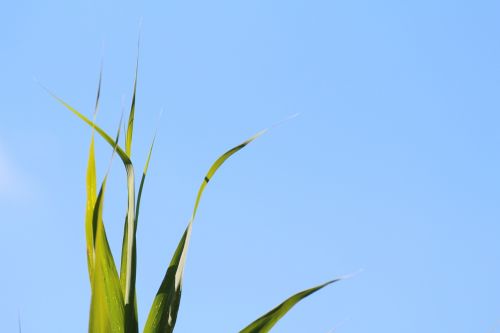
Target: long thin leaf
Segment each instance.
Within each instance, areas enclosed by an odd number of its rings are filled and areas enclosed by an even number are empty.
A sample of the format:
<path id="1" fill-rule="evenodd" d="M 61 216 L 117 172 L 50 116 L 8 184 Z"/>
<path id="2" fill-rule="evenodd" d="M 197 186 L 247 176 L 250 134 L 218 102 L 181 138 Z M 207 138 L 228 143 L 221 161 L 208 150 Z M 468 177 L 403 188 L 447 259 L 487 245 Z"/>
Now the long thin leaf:
<path id="1" fill-rule="evenodd" d="M 94 242 L 94 248 L 95 264 L 91 284 L 92 293 L 89 326 L 89 333 L 123 332 L 126 332 L 125 310 L 122 291 L 120 285 L 118 274 L 113 256 L 110 249 L 106 234 L 102 215 L 107 178 L 120 136 L 122 118 L 120 122 L 113 146 L 113 152 L 108 169 L 103 181 L 93 209 L 93 224 L 95 233 Z"/>
<path id="2" fill-rule="evenodd" d="M 123 149 L 118 145 L 116 145 L 112 137 L 91 120 L 90 120 L 81 113 L 67 103 L 56 95 L 46 88 L 42 86 L 49 94 L 61 104 L 92 128 L 94 128 L 97 133 L 113 148 L 116 146 L 116 152 L 122 160 L 125 165 L 132 164 L 129 157 Z"/>
<path id="3" fill-rule="evenodd" d="M 93 212 L 96 200 L 96 171 L 95 164 L 94 141 L 94 135 L 92 134 L 90 146 L 86 178 L 86 189 L 87 193 L 85 221 L 86 241 L 87 257 L 89 277 L 90 281 L 92 280 L 95 262 L 95 227 L 93 223 Z"/>
<path id="4" fill-rule="evenodd" d="M 124 228 L 124 239 L 122 245 L 122 250 L 120 274 L 120 282 L 125 296 L 126 302 L 125 308 L 127 333 L 138 333 L 137 304 L 135 288 L 136 262 L 136 247 L 135 243 L 136 221 L 137 219 L 135 215 L 128 215 L 132 212 L 130 207 L 128 207 Z M 133 132 L 135 116 L 136 94 L 139 58 L 139 40 L 138 45 L 135 74 L 133 92 L 125 138 L 125 152 L 130 157 L 131 155 Z M 127 183 L 129 195 L 135 196 L 135 184 Z M 135 204 L 132 200 L 129 200 L 128 205 Z M 128 224 L 129 216 L 131 216 L 132 223 Z M 134 232 L 130 233 L 132 227 Z M 133 183 L 136 181 L 132 179 Z M 131 208 L 138 209 L 133 207 Z"/>
<path id="5" fill-rule="evenodd" d="M 123 291 L 126 287 L 126 264 L 128 256 L 128 252 L 126 246 L 126 241 L 128 238 L 128 217 L 127 215 L 125 222 L 122 247 L 121 266 L 120 280 Z M 139 210 L 141 201 L 142 193 L 147 172 L 155 141 L 156 133 L 151 144 L 146 162 L 143 172 L 137 196 L 136 213 L 135 220 L 136 218 L 135 228 L 135 232 L 137 229 Z M 128 311 L 132 311 L 132 308 L 126 308 L 126 312 L 128 317 L 137 318 L 137 300 L 135 295 L 133 311 L 134 311 L 135 315 L 128 314 Z M 137 319 L 135 323 L 131 323 L 130 330 L 134 330 L 137 326 Z M 134 256 L 134 265 L 136 265 L 135 258 Z"/>
<path id="6" fill-rule="evenodd" d="M 158 129 L 156 129 L 150 147 L 146 161 L 140 183 L 137 197 L 136 212 L 136 229 L 137 227 L 139 214 L 139 210 L 141 201 L 142 193 L 145 180 L 149 166 L 154 146 L 156 140 L 157 132 Z"/>
<path id="7" fill-rule="evenodd" d="M 126 257 L 125 274 L 125 289 L 124 293 L 125 305 L 129 309 L 135 302 L 136 256 L 135 215 L 135 182 L 134 169 L 131 161 L 127 153 L 117 144 L 113 140 L 107 133 L 94 123 L 63 100 L 44 87 L 47 92 L 70 111 L 90 126 L 94 128 L 99 135 L 114 148 L 121 159 L 125 167 L 127 175 L 127 189 L 128 193 L 127 216 L 132 223 L 127 224 L 127 231 L 126 248 L 128 253 L 132 253 L 132 255 Z M 136 318 L 131 318 L 129 315 L 130 322 L 137 322 Z M 135 311 L 128 311 L 127 314 L 133 314 Z"/>
<path id="8" fill-rule="evenodd" d="M 96 201 L 97 189 L 94 142 L 94 128 L 92 128 L 91 143 L 90 142 L 86 179 L 86 193 L 87 191 L 85 222 L 87 257 L 89 276 L 90 282 L 92 282 L 92 278 L 95 260 L 94 259 L 95 229 L 96 229 L 93 223 L 93 214 L 94 206 Z M 94 119 L 95 119 L 99 106 L 102 77 L 102 66 L 101 68 L 94 113 Z"/>
<path id="9" fill-rule="evenodd" d="M 95 268 L 92 281 L 92 293 L 89 326 L 89 333 L 104 333 L 113 332 L 120 333 L 125 332 L 124 303 L 117 270 L 115 264 L 106 236 L 102 219 L 103 203 L 107 177 L 105 177 L 98 195 L 94 211 L 94 220 L 97 227 L 96 233 L 95 254 Z"/>
<path id="10" fill-rule="evenodd" d="M 136 221 L 135 226 L 137 229 L 139 214 L 142 194 L 145 181 L 151 157 L 155 142 L 156 138 L 156 132 L 151 143 L 146 162 L 144 167 L 143 172 L 140 183 L 137 197 L 136 212 L 136 217 L 135 215 Z"/>
<path id="11" fill-rule="evenodd" d="M 133 135 L 133 130 L 135 115 L 136 94 L 137 84 L 138 71 L 139 57 L 139 44 L 138 46 L 138 50 L 136 62 L 135 76 L 134 80 L 133 93 L 127 128 L 126 132 L 125 145 L 125 150 L 128 156 L 131 156 L 132 141 Z"/>
<path id="12" fill-rule="evenodd" d="M 192 215 L 187 227 L 178 245 L 159 289 L 154 300 L 144 329 L 144 333 L 171 333 L 174 328 L 180 303 L 182 288 L 182 279 L 189 242 L 193 224 L 201 197 L 206 186 L 217 170 L 229 157 L 243 148 L 266 131 L 265 130 L 258 133 L 242 143 L 231 149 L 222 155 L 213 163 L 201 184 L 196 199 Z"/>
<path id="13" fill-rule="evenodd" d="M 274 325 L 296 304 L 303 299 L 326 286 L 333 283 L 341 280 L 343 278 L 338 278 L 320 285 L 300 292 L 290 297 L 282 303 L 270 311 L 253 322 L 247 327 L 240 331 L 240 333 L 265 333 L 269 332 Z"/>

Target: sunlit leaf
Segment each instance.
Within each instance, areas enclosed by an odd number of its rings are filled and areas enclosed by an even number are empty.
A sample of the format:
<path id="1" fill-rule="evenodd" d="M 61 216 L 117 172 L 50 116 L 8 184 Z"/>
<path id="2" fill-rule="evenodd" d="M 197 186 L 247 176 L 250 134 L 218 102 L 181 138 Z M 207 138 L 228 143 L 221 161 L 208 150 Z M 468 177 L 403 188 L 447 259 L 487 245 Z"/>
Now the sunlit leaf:
<path id="1" fill-rule="evenodd" d="M 270 311 L 253 322 L 247 327 L 240 331 L 240 333 L 265 333 L 269 332 L 274 325 L 296 304 L 303 299 L 324 287 L 330 284 L 341 280 L 343 278 L 338 278 L 320 285 L 300 292 L 290 297 L 282 303 Z"/>
<path id="2" fill-rule="evenodd" d="M 144 329 L 144 333 L 172 333 L 176 322 L 182 291 L 182 279 L 189 242 L 193 224 L 201 197 L 206 186 L 220 166 L 232 155 L 243 148 L 266 131 L 265 130 L 258 133 L 242 143 L 229 150 L 218 158 L 210 168 L 202 182 L 197 195 L 192 215 L 187 227 L 178 245 L 159 289 L 154 300 Z"/>
<path id="3" fill-rule="evenodd" d="M 127 175 L 127 188 L 128 196 L 127 213 L 126 215 L 131 222 L 126 224 L 127 232 L 127 237 L 125 243 L 125 247 L 128 253 L 132 253 L 132 255 L 126 256 L 125 267 L 125 286 L 124 295 L 125 305 L 127 309 L 132 308 L 135 303 L 136 260 L 136 256 L 135 215 L 135 184 L 134 169 L 131 160 L 125 151 L 103 130 L 93 122 L 47 89 L 46 89 L 49 94 L 79 118 L 94 129 L 104 140 L 114 148 L 121 159 L 125 167 Z M 131 316 L 135 316 L 135 312 L 128 310 L 127 323 L 137 326 L 137 319 Z"/>
<path id="4" fill-rule="evenodd" d="M 125 285 L 126 281 L 125 278 L 126 274 L 125 270 L 127 258 L 128 254 L 126 246 L 126 241 L 128 237 L 128 217 L 126 217 L 125 228 L 124 228 L 122 252 L 121 263 L 121 270 L 120 279 L 122 290 L 125 290 Z M 139 211 L 142 194 L 144 184 L 147 173 L 148 168 L 154 145 L 156 133 L 151 144 L 145 166 L 143 172 L 140 184 L 137 198 L 136 211 L 136 220 L 135 227 L 137 230 Z M 134 303 L 134 307 L 133 309 L 135 314 L 133 318 L 137 318 L 137 300 L 135 296 Z M 130 328 L 131 331 L 126 332 L 135 332 L 137 325 L 136 321 Z M 134 259 L 134 266 L 135 264 L 135 256 Z M 131 316 L 128 313 L 127 316 Z M 128 308 L 125 312 L 127 313 Z"/>
<path id="5" fill-rule="evenodd" d="M 104 194 L 106 186 L 106 177 L 103 182 L 96 201 L 94 212 L 94 220 L 97 227 L 95 242 L 95 267 L 92 282 L 92 291 L 89 326 L 89 333 L 101 333 L 114 332 L 118 333 L 125 332 L 124 303 L 117 270 L 115 264 L 106 236 L 102 219 L 102 215 L 104 199 Z"/>
<path id="6" fill-rule="evenodd" d="M 135 116 L 136 93 L 137 86 L 138 64 L 139 60 L 139 56 L 137 54 L 136 65 L 135 74 L 132 99 L 127 128 L 126 132 L 125 145 L 125 150 L 128 156 L 131 156 L 132 141 L 133 135 L 133 131 Z"/>
<path id="7" fill-rule="evenodd" d="M 94 142 L 94 128 L 92 128 L 91 143 L 90 143 L 86 177 L 86 204 L 85 225 L 86 237 L 87 257 L 89 276 L 90 282 L 92 282 L 92 277 L 94 266 L 94 255 L 95 233 L 96 228 L 93 224 L 93 214 L 94 206 L 96 201 L 97 189 Z M 94 119 L 98 111 L 102 78 L 102 70 L 101 68 L 94 113 Z"/>
<path id="8" fill-rule="evenodd" d="M 137 217 L 129 214 L 133 213 L 129 205 L 126 215 L 124 229 L 124 237 L 122 245 L 122 249 L 120 275 L 120 280 L 123 292 L 125 296 L 126 302 L 125 308 L 127 324 L 127 333 L 138 333 L 137 310 L 137 302 L 135 289 L 136 263 L 136 252 L 135 237 Z M 139 58 L 139 54 L 137 54 L 132 100 L 129 115 L 125 139 L 125 152 L 130 158 L 131 154 L 135 114 L 137 81 Z M 135 184 L 127 183 L 129 195 L 133 194 L 135 197 Z M 130 197 L 127 205 L 135 204 Z M 131 216 L 131 222 L 129 226 L 129 216 Z M 132 227 L 134 231 L 131 234 Z M 133 178 L 131 181 L 136 182 Z"/>

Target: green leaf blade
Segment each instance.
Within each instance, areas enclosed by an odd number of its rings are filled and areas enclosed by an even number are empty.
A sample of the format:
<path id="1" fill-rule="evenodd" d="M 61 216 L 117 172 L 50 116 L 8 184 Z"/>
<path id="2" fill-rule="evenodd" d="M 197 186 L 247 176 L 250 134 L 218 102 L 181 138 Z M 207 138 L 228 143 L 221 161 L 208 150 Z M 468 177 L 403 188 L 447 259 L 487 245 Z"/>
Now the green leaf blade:
<path id="1" fill-rule="evenodd" d="M 104 227 L 102 216 L 106 178 L 105 178 L 101 186 L 96 202 L 94 210 L 94 220 L 97 227 L 96 233 L 95 252 L 95 267 L 92 282 L 92 291 L 89 326 L 89 333 L 103 333 L 112 332 L 121 333 L 125 331 L 124 303 L 117 270 L 115 264 L 107 239 Z"/>
<path id="2" fill-rule="evenodd" d="M 135 244 L 136 240 L 135 231 L 135 184 L 134 169 L 129 156 L 107 133 L 94 123 L 63 100 L 46 89 L 48 93 L 69 110 L 88 125 L 92 127 L 106 142 L 112 146 L 123 162 L 127 176 L 128 206 L 127 211 L 127 215 L 132 222 L 125 226 L 127 230 L 126 245 L 127 252 L 133 255 L 126 255 L 125 276 L 125 290 L 123 294 L 127 309 L 131 309 L 130 304 L 135 304 L 135 291 L 136 269 L 136 254 Z M 127 314 L 128 321 L 137 323 L 137 319 L 133 317 L 135 312 L 128 310 Z"/>
<path id="3" fill-rule="evenodd" d="M 180 304 L 182 289 L 181 279 L 179 273 L 182 273 L 183 267 L 180 267 L 183 263 L 182 257 L 187 245 L 191 233 L 192 223 L 189 224 L 178 245 L 165 275 L 163 280 L 154 300 L 144 328 L 144 333 L 169 333 L 173 332 L 175 325 Z"/>
<path id="4" fill-rule="evenodd" d="M 126 133 L 125 144 L 125 151 L 128 156 L 131 156 L 132 141 L 133 135 L 133 131 L 135 115 L 136 95 L 137 86 L 138 68 L 138 64 L 139 56 L 137 55 L 135 74 L 132 99 L 128 122 Z"/>
<path id="5" fill-rule="evenodd" d="M 227 151 L 216 160 L 209 169 L 201 184 L 197 194 L 192 215 L 187 227 L 175 251 L 163 280 L 153 302 L 143 333 L 169 333 L 173 332 L 179 308 L 182 291 L 182 280 L 187 253 L 193 224 L 202 195 L 206 186 L 216 172 L 227 159 L 267 131 L 263 130 L 242 143 Z"/>
<path id="6" fill-rule="evenodd" d="M 92 283 L 92 279 L 95 261 L 94 258 L 96 227 L 93 222 L 93 213 L 97 195 L 97 187 L 95 157 L 95 143 L 94 136 L 95 130 L 92 128 L 91 140 L 89 150 L 86 177 L 86 202 L 85 225 L 87 260 L 90 283 Z M 94 119 L 97 114 L 99 107 L 102 77 L 102 69 L 101 67 L 94 112 Z"/>
<path id="7" fill-rule="evenodd" d="M 131 160 L 124 150 L 113 140 L 111 136 L 96 124 L 63 100 L 44 87 L 45 90 L 55 99 L 66 108 L 88 125 L 94 129 L 113 149 L 116 149 L 116 151 L 125 166 L 132 164 Z"/>
<path id="8" fill-rule="evenodd" d="M 139 215 L 139 211 L 141 202 L 142 194 L 146 177 L 150 162 L 154 146 L 156 139 L 156 132 L 151 143 L 146 162 L 143 171 L 139 187 L 137 198 L 136 210 L 135 214 L 136 222 L 135 226 L 137 230 L 137 228 Z"/>
<path id="9" fill-rule="evenodd" d="M 240 333 L 265 333 L 269 332 L 274 325 L 294 306 L 303 299 L 328 285 L 341 280 L 343 278 L 338 278 L 320 285 L 300 292 L 290 297 L 279 305 L 247 326 L 247 327 L 240 331 Z"/>
<path id="10" fill-rule="evenodd" d="M 96 227 L 94 224 L 93 213 L 96 200 L 96 174 L 95 159 L 94 140 L 94 136 L 92 135 L 90 146 L 86 178 L 86 189 L 87 193 L 86 206 L 85 221 L 86 243 L 87 258 L 89 278 L 92 283 L 92 279 L 95 261 L 95 253 L 94 255 L 95 247 Z"/>

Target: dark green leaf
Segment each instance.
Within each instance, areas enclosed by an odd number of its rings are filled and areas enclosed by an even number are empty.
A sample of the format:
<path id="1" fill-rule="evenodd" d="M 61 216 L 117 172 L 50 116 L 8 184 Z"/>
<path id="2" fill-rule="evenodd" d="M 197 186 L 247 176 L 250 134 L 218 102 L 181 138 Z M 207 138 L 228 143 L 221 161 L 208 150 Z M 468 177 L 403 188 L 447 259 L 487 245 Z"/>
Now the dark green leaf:
<path id="1" fill-rule="evenodd" d="M 192 215 L 187 227 L 178 245 L 159 289 L 154 300 L 144 329 L 144 333 L 170 333 L 173 331 L 177 317 L 182 291 L 182 279 L 189 242 L 193 224 L 201 197 L 206 186 L 219 167 L 232 155 L 243 148 L 266 131 L 265 130 L 258 133 L 249 139 L 229 150 L 218 158 L 210 168 L 202 182 L 197 195 Z"/>
<path id="2" fill-rule="evenodd" d="M 269 332 L 274 325 L 297 303 L 303 299 L 324 287 L 330 284 L 341 280 L 343 278 L 338 278 L 320 285 L 300 292 L 292 296 L 276 307 L 270 311 L 253 322 L 247 327 L 240 331 L 240 333 L 265 333 Z"/>

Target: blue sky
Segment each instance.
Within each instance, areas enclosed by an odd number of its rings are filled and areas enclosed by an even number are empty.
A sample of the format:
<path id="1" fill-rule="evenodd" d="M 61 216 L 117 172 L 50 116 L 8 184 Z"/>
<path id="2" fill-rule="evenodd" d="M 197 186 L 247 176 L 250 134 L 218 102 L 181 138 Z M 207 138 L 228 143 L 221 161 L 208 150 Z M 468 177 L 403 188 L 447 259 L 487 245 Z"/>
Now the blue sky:
<path id="1" fill-rule="evenodd" d="M 206 190 L 196 221 L 185 275 L 184 292 L 176 332 L 236 332 L 294 292 L 343 274 L 363 269 L 355 278 L 335 284 L 297 305 L 272 332 L 386 332 L 494 332 L 500 321 L 500 204 L 500 98 L 500 3 L 496 1 L 173 1 L 161 2 L 135 1 L 18 1 L 5 3 L 0 26 L 3 35 L 0 138 L 1 282 L 0 317 L 4 332 L 16 332 L 19 312 L 26 332 L 86 332 L 90 296 L 86 265 L 83 222 L 85 166 L 90 130 L 55 102 L 36 82 L 35 78 L 85 114 L 92 113 L 101 59 L 104 67 L 101 111 L 97 122 L 114 133 L 123 107 L 130 105 L 139 21 L 143 19 L 133 160 L 140 170 L 156 125 L 159 133 L 145 189 L 138 232 L 138 293 L 141 328 L 173 250 L 189 218 L 197 188 L 209 166 L 218 155 L 256 132 L 298 112 L 300 116 L 274 129 L 226 163 Z M 117 159 L 112 166 L 105 213 L 108 235 L 116 257 L 119 249 L 126 201 L 124 171 Z M 98 140 L 98 173 L 102 179 L 111 153 L 106 143 Z"/>

